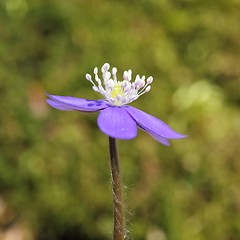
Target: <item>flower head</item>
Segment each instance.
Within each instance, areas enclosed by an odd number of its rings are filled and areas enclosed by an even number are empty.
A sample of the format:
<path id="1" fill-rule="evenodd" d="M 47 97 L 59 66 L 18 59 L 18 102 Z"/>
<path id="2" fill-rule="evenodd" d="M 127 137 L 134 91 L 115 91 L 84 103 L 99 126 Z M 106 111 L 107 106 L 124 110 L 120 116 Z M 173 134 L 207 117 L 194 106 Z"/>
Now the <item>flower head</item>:
<path id="1" fill-rule="evenodd" d="M 123 76 L 123 80 L 118 82 L 117 77 L 117 68 L 113 67 L 111 72 L 109 71 L 110 67 L 109 63 L 105 63 L 101 69 L 103 81 L 99 78 L 98 73 L 98 68 L 96 67 L 94 68 L 95 82 L 92 79 L 91 74 L 86 74 L 86 79 L 93 84 L 93 90 L 102 94 L 109 103 L 114 106 L 122 106 L 127 104 L 137 99 L 138 97 L 147 92 L 150 91 L 151 87 L 150 85 L 153 80 L 152 76 L 148 77 L 145 82 L 145 76 L 140 77 L 138 74 L 135 79 L 132 83 L 132 73 L 131 69 L 124 71 Z"/>
<path id="2" fill-rule="evenodd" d="M 84 112 L 100 112 L 98 119 L 98 125 L 101 131 L 111 137 L 121 139 L 131 139 L 137 136 L 137 127 L 145 131 L 158 141 L 165 145 L 169 145 L 168 139 L 177 139 L 186 137 L 186 135 L 179 134 L 173 130 L 166 124 L 162 121 L 136 108 L 127 105 L 151 89 L 150 85 L 154 79 L 150 76 L 146 80 L 145 76 L 140 77 L 138 74 L 133 82 L 132 80 L 132 70 L 124 71 L 122 81 L 117 81 L 117 68 L 113 67 L 111 72 L 109 71 L 110 65 L 106 62 L 101 69 L 103 81 L 101 80 L 98 74 L 98 67 L 94 68 L 94 81 L 90 74 L 86 74 L 86 79 L 93 84 L 93 90 L 102 94 L 105 99 L 103 100 L 92 100 L 66 96 L 59 96 L 47 94 L 49 98 L 47 100 L 48 104 L 57 109 L 62 110 L 74 110 Z"/>

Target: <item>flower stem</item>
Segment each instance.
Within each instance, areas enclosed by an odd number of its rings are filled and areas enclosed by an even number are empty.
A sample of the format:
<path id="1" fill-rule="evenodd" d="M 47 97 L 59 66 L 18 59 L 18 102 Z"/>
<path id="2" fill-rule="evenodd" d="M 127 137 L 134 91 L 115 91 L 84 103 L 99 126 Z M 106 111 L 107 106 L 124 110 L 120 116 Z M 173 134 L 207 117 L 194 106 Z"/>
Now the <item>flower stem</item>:
<path id="1" fill-rule="evenodd" d="M 124 213 L 123 204 L 122 189 L 121 176 L 119 166 L 117 149 L 116 142 L 115 138 L 113 138 L 109 137 L 109 141 L 110 159 L 111 170 L 112 184 L 113 197 L 114 207 L 114 227 L 113 240 L 123 240 L 124 238 L 124 231 L 125 233 L 124 224 Z"/>

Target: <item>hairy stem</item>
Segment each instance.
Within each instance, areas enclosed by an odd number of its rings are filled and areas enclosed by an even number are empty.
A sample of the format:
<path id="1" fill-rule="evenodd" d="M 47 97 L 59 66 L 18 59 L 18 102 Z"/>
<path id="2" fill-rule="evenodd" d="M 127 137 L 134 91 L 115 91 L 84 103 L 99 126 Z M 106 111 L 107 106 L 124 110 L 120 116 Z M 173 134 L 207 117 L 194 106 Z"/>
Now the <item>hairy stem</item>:
<path id="1" fill-rule="evenodd" d="M 115 137 L 113 138 L 109 137 L 110 160 L 111 169 L 112 185 L 113 196 L 114 208 L 114 227 L 113 240 L 123 240 L 124 238 L 124 233 L 125 231 L 124 226 L 124 213 L 123 204 L 122 189 L 121 176 L 119 167 L 118 156 Z"/>

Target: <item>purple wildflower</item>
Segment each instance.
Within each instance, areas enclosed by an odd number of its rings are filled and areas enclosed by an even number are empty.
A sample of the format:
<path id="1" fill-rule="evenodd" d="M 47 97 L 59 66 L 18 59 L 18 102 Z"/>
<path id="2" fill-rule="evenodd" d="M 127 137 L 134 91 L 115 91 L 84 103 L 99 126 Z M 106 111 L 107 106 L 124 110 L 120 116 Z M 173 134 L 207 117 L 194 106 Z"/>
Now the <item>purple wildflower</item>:
<path id="1" fill-rule="evenodd" d="M 154 78 L 151 76 L 146 79 L 145 76 L 140 77 L 138 74 L 133 82 L 132 80 L 132 70 L 124 71 L 123 76 L 123 81 L 117 81 L 117 68 L 113 67 L 111 72 L 109 71 L 110 65 L 106 62 L 101 69 L 103 81 L 98 77 L 98 68 L 94 67 L 94 75 L 95 82 L 92 78 L 90 74 L 86 74 L 86 79 L 93 84 L 93 90 L 103 95 L 105 99 L 103 100 L 91 100 L 67 96 L 59 96 L 47 94 L 48 98 L 47 103 L 53 107 L 60 110 L 72 110 L 84 112 L 100 112 L 98 119 L 98 125 L 101 131 L 112 138 L 123 139 L 131 139 L 137 137 L 137 127 L 145 131 L 158 141 L 165 145 L 170 145 L 167 139 L 177 139 L 187 137 L 173 130 L 166 124 L 162 121 L 136 108 L 127 105 L 151 89 L 150 85 Z"/>

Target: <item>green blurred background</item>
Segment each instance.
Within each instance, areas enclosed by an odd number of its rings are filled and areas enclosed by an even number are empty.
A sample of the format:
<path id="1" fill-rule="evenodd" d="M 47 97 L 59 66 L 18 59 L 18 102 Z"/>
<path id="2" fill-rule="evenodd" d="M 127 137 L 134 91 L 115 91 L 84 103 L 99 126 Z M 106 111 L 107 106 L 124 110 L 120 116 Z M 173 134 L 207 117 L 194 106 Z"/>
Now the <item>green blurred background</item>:
<path id="1" fill-rule="evenodd" d="M 137 0 L 86 0 L 0 0 L 0 9 L 0 240 L 7 240 L 96 240 L 111 239 L 112 225 L 112 199 L 108 152 L 108 138 L 100 132 L 96 124 L 97 114 L 58 111 L 46 105 L 44 92 L 60 95 L 67 95 L 97 99 L 101 96 L 92 91 L 90 83 L 85 80 L 85 73 L 92 73 L 94 67 L 107 62 L 118 68 L 119 76 L 122 71 L 131 68 L 134 74 L 153 76 L 152 90 L 136 101 L 133 105 L 163 120 L 178 132 L 188 134 L 188 139 L 173 141 L 170 147 L 165 147 L 141 131 L 135 140 L 118 142 L 121 168 L 125 186 L 125 192 L 128 239 L 143 240 L 240 240 L 240 72 L 240 4 L 239 0 Z"/>

